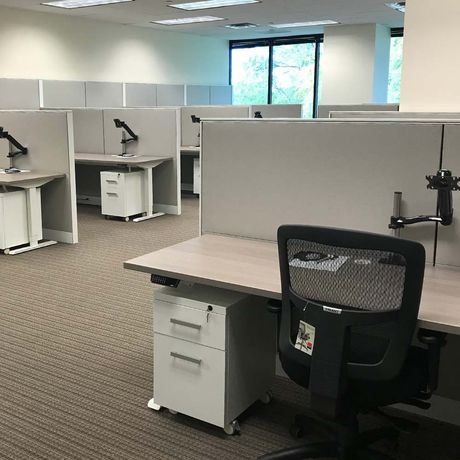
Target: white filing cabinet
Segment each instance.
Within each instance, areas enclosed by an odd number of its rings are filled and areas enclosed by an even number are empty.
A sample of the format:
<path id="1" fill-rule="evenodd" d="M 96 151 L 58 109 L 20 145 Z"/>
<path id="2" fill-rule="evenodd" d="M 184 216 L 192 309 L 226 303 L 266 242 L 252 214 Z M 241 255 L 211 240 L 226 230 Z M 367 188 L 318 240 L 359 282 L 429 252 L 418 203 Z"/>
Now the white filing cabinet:
<path id="1" fill-rule="evenodd" d="M 15 190 L 13 191 L 0 191 L 0 250 L 7 250 L 13 247 L 23 245 L 29 242 L 28 228 L 27 205 L 26 190 Z"/>
<path id="2" fill-rule="evenodd" d="M 229 435 L 238 430 L 237 417 L 258 399 L 269 400 L 271 387 L 275 373 L 276 327 L 274 315 L 268 313 L 265 300 L 231 291 L 198 285 L 189 286 L 182 284 L 177 288 L 162 288 L 156 291 L 154 305 L 154 404 L 187 415 L 223 428 Z"/>
<path id="3" fill-rule="evenodd" d="M 201 173 L 200 162 L 200 158 L 194 158 L 193 167 L 194 176 L 193 183 L 193 193 L 198 194 L 202 193 L 201 192 Z"/>
<path id="4" fill-rule="evenodd" d="M 127 220 L 132 216 L 144 213 L 147 210 L 145 205 L 143 183 L 144 175 L 144 171 L 102 171 L 100 176 L 101 178 L 101 202 L 103 215 L 121 217 Z"/>

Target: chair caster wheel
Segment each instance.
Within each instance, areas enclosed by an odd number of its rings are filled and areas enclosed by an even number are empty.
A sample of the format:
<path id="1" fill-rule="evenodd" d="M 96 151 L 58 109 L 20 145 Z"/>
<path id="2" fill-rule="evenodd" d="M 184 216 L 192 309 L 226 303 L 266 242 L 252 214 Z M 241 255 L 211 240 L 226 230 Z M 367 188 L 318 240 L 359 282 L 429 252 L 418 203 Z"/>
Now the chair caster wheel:
<path id="1" fill-rule="evenodd" d="M 261 403 L 265 404 L 269 404 L 271 403 L 273 399 L 273 395 L 271 391 L 267 391 L 259 400 Z"/>
<path id="2" fill-rule="evenodd" d="M 10 249 L 6 248 L 8 249 L 4 249 L 3 252 L 6 256 L 7 255 L 10 253 Z"/>
<path id="3" fill-rule="evenodd" d="M 240 426 L 237 420 L 234 420 L 234 421 L 224 427 L 224 430 L 227 435 L 232 436 L 240 433 Z"/>
<path id="4" fill-rule="evenodd" d="M 297 424 L 295 423 L 291 425 L 289 431 L 290 435 L 295 439 L 299 439 L 303 437 L 305 434 L 304 429 L 300 426 Z"/>
<path id="5" fill-rule="evenodd" d="M 177 411 L 170 409 L 169 410 L 170 414 L 175 415 L 179 414 L 178 413 Z"/>

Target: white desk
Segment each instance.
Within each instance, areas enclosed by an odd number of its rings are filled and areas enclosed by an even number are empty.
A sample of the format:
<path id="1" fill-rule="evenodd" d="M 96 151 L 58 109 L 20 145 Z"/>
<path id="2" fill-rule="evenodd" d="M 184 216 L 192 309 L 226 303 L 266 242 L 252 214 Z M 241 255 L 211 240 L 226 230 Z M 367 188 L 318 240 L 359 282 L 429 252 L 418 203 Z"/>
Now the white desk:
<path id="1" fill-rule="evenodd" d="M 140 222 L 149 219 L 155 218 L 163 215 L 166 213 L 154 213 L 153 208 L 153 169 L 166 161 L 171 161 L 173 156 L 145 156 L 125 157 L 112 155 L 85 153 L 75 153 L 75 163 L 80 164 L 114 166 L 137 167 L 144 170 L 144 183 L 145 203 L 147 204 L 145 216 L 133 219 L 134 222 Z"/>
<path id="2" fill-rule="evenodd" d="M 179 279 L 275 299 L 281 299 L 281 290 L 277 246 L 275 242 L 261 241 L 214 235 L 206 235 L 124 262 L 124 268 L 151 274 L 163 275 Z M 460 335 L 460 268 L 441 266 L 435 267 L 427 266 L 419 315 L 419 326 L 431 330 Z"/>
<path id="3" fill-rule="evenodd" d="M 29 245 L 18 249 L 8 250 L 4 250 L 5 254 L 15 255 L 58 243 L 55 241 L 49 241 L 39 242 L 42 232 L 42 217 L 41 212 L 40 187 L 56 179 L 66 176 L 61 173 L 44 172 L 38 171 L 32 172 L 23 172 L 11 174 L 0 174 L 0 186 L 21 188 L 26 191 L 27 199 L 27 216 L 29 240 Z"/>

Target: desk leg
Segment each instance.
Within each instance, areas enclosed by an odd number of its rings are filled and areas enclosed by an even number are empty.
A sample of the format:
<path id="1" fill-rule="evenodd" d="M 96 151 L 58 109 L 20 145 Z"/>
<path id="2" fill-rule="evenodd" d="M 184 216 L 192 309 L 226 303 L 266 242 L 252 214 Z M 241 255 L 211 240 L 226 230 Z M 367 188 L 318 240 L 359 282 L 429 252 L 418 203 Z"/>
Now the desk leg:
<path id="1" fill-rule="evenodd" d="M 154 399 L 153 397 L 148 403 L 148 407 L 153 410 L 160 411 L 162 406 L 155 404 Z"/>
<path id="2" fill-rule="evenodd" d="M 56 244 L 56 241 L 48 241 L 39 243 L 39 239 L 41 238 L 42 230 L 41 200 L 40 188 L 32 187 L 27 189 L 26 188 L 27 200 L 28 227 L 29 241 L 29 246 L 11 250 L 7 253 L 10 255 L 15 255 L 26 252 Z"/>
<path id="3" fill-rule="evenodd" d="M 146 215 L 138 218 L 133 219 L 133 222 L 140 222 L 154 218 L 159 217 L 164 215 L 166 213 L 153 213 L 153 167 L 148 167 L 144 169 L 144 192 L 145 202 L 147 210 L 146 211 Z"/>

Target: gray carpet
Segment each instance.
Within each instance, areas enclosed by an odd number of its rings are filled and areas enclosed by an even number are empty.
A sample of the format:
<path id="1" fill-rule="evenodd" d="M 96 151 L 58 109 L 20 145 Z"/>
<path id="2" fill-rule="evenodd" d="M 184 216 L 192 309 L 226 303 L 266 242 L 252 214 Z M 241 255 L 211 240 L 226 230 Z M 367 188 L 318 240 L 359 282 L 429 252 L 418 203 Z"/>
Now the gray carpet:
<path id="1" fill-rule="evenodd" d="M 287 428 L 294 413 L 300 412 L 307 395 L 295 385 L 283 379 L 277 379 L 274 389 L 275 401 L 270 405 L 255 404 L 241 419 L 242 436 L 226 437 L 221 430 L 183 416 L 151 411 L 146 405 L 152 394 L 152 288 L 148 276 L 123 270 L 122 261 L 196 236 L 198 227 L 198 201 L 191 197 L 185 199 L 182 217 L 168 216 L 138 224 L 103 220 L 97 208 L 79 207 L 80 245 L 59 245 L 13 257 L 0 256 L 0 459 L 254 459 L 258 454 L 295 444 L 288 434 Z M 459 460 L 458 442 L 460 429 L 420 418 L 421 430 L 414 436 L 403 436 L 396 459 Z M 382 449 L 391 449 L 392 445 L 382 445 Z"/>

